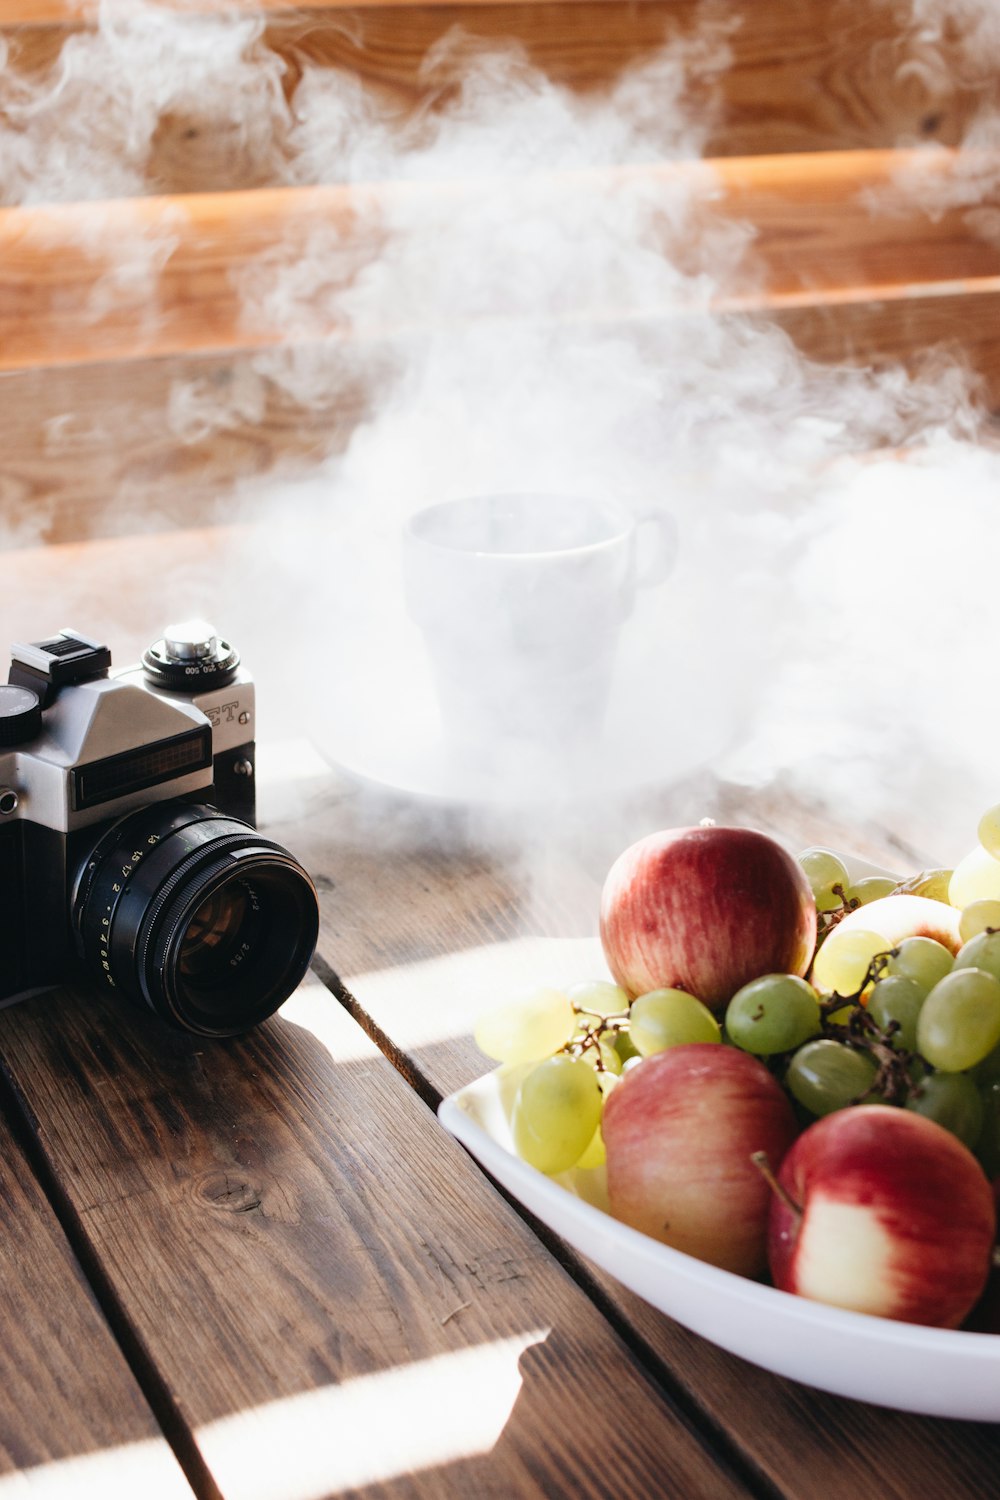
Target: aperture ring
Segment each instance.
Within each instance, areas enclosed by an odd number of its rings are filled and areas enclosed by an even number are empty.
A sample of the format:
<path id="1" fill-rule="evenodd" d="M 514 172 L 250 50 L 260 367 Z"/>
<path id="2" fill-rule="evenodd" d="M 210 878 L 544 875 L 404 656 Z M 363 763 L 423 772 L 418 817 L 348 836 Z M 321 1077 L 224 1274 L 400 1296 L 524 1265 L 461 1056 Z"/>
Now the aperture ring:
<path id="1" fill-rule="evenodd" d="M 125 816 L 106 830 L 93 849 L 80 874 L 73 906 L 73 926 L 78 952 L 92 975 L 113 989 L 118 988 L 111 967 L 111 940 L 116 914 L 140 866 L 163 842 L 190 825 L 199 825 L 208 817 L 219 818 L 217 811 L 195 802 L 171 807 L 164 827 L 164 807 L 161 803 Z"/>

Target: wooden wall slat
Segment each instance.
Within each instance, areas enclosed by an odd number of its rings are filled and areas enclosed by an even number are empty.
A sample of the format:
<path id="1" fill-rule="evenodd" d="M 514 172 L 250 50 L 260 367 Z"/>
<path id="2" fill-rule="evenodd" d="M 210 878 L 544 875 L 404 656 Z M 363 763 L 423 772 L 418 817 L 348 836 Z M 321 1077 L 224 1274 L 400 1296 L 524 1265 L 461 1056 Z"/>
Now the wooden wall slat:
<path id="1" fill-rule="evenodd" d="M 358 368 L 343 370 L 348 345 L 338 343 L 237 354 L 31 369 L 0 374 L 0 526 L 6 548 L 38 541 L 67 542 L 143 529 L 150 531 L 211 524 L 243 516 L 282 479 L 300 477 L 346 445 L 379 386 L 378 359 L 391 368 L 400 350 L 357 344 Z M 1000 412 L 1000 290 L 973 291 L 942 288 L 938 294 L 770 307 L 764 321 L 782 327 L 803 354 L 824 363 L 881 367 L 898 364 L 914 372 L 927 368 L 928 360 L 954 361 L 978 380 L 978 398 L 985 411 Z M 295 394 L 294 369 L 300 359 L 310 368 L 310 391 L 325 390 L 323 399 L 299 400 Z M 268 364 L 288 360 L 285 372 Z"/>
<path id="2" fill-rule="evenodd" d="M 342 295 L 394 237 L 404 243 L 448 235 L 450 214 L 537 213 L 539 200 L 557 223 L 562 213 L 608 236 L 592 205 L 605 202 L 612 222 L 616 204 L 662 202 L 662 246 L 665 259 L 686 270 L 713 269 L 705 245 L 717 220 L 745 223 L 755 236 L 742 264 L 725 277 L 719 300 L 741 297 L 756 307 L 797 292 L 821 303 L 826 292 L 860 288 L 869 300 L 881 288 L 988 278 L 1000 274 L 1000 246 L 979 233 L 965 205 L 933 211 L 897 185 L 905 173 L 917 174 L 933 202 L 959 199 L 969 169 L 964 157 L 943 152 L 852 152 L 742 159 L 529 178 L 518 184 L 432 183 L 264 190 L 85 204 L 0 209 L 0 370 L 251 348 L 322 336 L 390 337 L 398 328 L 349 321 Z M 297 335 L 286 298 L 270 295 L 307 258 L 317 284 L 296 297 Z M 575 317 L 614 318 L 622 309 L 578 302 Z M 483 302 L 481 316 L 518 315 L 518 308 Z M 416 306 L 411 319 L 416 328 L 441 314 Z M 673 223 L 678 193 L 695 207 Z M 665 310 L 651 305 L 634 311 L 653 317 Z M 701 302 L 705 291 L 699 282 L 691 293 Z"/>
<path id="3" fill-rule="evenodd" d="M 252 354 L 201 358 L 189 357 L 0 373 L 0 536 L 5 547 L 56 542 L 212 524 L 254 511 L 252 498 L 234 488 L 309 472 L 344 445 L 368 407 L 361 377 L 354 381 L 340 349 L 330 346 L 288 352 L 288 368 L 279 380 Z M 309 366 L 310 400 L 299 400 L 294 391 L 294 366 L 299 357 Z"/>
<path id="4" fill-rule="evenodd" d="M 7 542 L 109 534 L 140 523 L 152 529 L 230 518 L 235 484 L 301 472 L 344 444 L 366 409 L 372 371 L 421 339 L 420 311 L 407 329 L 358 322 L 344 341 L 337 292 L 381 245 L 380 209 L 398 205 L 414 187 L 267 187 L 227 148 L 214 154 L 195 120 L 162 120 L 149 185 L 204 190 L 118 202 L 0 210 L 0 507 Z M 814 149 L 922 136 L 956 140 L 976 107 L 990 99 L 996 80 L 928 56 L 914 69 L 915 36 L 893 7 L 848 0 L 742 0 L 728 8 L 732 65 L 719 79 L 723 107 L 714 168 L 721 186 L 686 245 L 667 239 L 664 250 L 698 268 L 700 230 L 727 216 L 753 225 L 757 236 L 740 276 L 727 279 L 716 306 L 778 322 L 806 356 L 829 362 L 918 364 L 936 343 L 980 375 L 983 403 L 1000 407 L 995 278 L 1000 270 L 985 211 L 888 206 L 894 172 L 912 158 L 891 152 Z M 408 109 L 419 96 L 418 63 L 443 26 L 459 19 L 489 36 L 523 36 L 530 51 L 576 88 L 601 88 L 626 56 L 645 54 L 666 25 L 690 36 L 697 8 L 687 0 L 515 0 L 512 4 L 276 7 L 269 14 L 264 40 L 285 58 L 290 93 L 306 65 L 361 65 L 363 75 Z M 249 274 L 265 297 L 275 267 L 293 260 L 313 234 L 340 244 L 322 288 L 298 299 L 295 328 L 282 316 L 248 315 L 238 285 Z M 15 56 L 38 65 L 73 28 L 67 4 L 45 13 L 64 25 L 32 26 L 44 11 L 0 0 L 0 15 Z M 927 179 L 943 190 L 969 163 L 945 152 L 919 155 Z M 703 167 L 684 162 L 634 169 L 665 185 Z M 622 309 L 592 306 L 592 297 L 572 313 L 610 331 Z M 679 315 L 675 307 L 628 308 L 633 328 L 645 319 Z M 305 397 L 293 371 L 300 360 L 322 370 Z M 462 186 L 422 187 L 431 212 Z M 919 92 L 950 91 L 947 109 Z M 438 77 L 431 92 L 444 101 L 449 87 Z M 122 252 L 130 248 L 131 270 L 121 275 Z M 487 317 L 517 310 L 484 306 Z"/>
<path id="5" fill-rule="evenodd" d="M 1000 102 L 1000 88 L 991 59 L 970 57 L 955 33 L 937 41 L 896 7 L 859 0 L 736 0 L 716 13 L 716 42 L 701 47 L 693 42 L 706 10 L 693 0 L 488 0 L 484 3 L 409 4 L 297 7 L 265 7 L 267 24 L 258 46 L 281 58 L 286 94 L 292 97 L 305 68 L 342 70 L 362 80 L 374 110 L 390 122 L 439 111 L 453 99 L 471 48 L 519 45 L 530 64 L 555 83 L 581 94 L 602 94 L 624 70 L 647 63 L 668 36 L 687 47 L 681 96 L 683 118 L 693 123 L 699 154 L 720 156 L 899 146 L 931 141 L 956 145 L 981 107 Z M 211 99 L 166 109 L 153 138 L 147 172 L 148 192 L 181 192 L 272 185 L 283 171 L 292 118 L 275 116 L 266 146 L 247 144 L 253 133 L 213 116 Z M 0 6 L 0 25 L 7 24 L 12 68 L 35 74 L 51 65 L 67 32 L 58 26 L 17 25 L 32 18 L 27 5 L 8 0 Z M 35 19 L 61 20 L 75 14 L 65 3 L 38 1 Z M 469 40 L 450 55 L 431 52 L 457 26 Z M 690 132 L 674 130 L 674 149 L 690 150 Z M 335 150 L 322 169 L 327 181 L 339 176 Z"/>

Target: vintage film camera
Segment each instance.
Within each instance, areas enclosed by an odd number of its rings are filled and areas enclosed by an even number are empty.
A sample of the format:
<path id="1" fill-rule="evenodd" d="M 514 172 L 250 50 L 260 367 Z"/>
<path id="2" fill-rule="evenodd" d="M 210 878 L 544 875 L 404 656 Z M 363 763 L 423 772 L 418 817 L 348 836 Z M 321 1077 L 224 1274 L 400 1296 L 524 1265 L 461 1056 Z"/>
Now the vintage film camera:
<path id="1" fill-rule="evenodd" d="M 203 621 L 169 627 L 135 667 L 112 675 L 109 648 L 68 629 L 40 642 L 14 645 L 8 683 L 0 683 L 0 1005 L 83 974 L 184 1030 L 215 1037 L 240 1034 L 271 1015 L 296 987 L 311 961 L 318 932 L 318 904 L 312 881 L 290 852 L 255 832 L 254 687 L 235 649 Z"/>

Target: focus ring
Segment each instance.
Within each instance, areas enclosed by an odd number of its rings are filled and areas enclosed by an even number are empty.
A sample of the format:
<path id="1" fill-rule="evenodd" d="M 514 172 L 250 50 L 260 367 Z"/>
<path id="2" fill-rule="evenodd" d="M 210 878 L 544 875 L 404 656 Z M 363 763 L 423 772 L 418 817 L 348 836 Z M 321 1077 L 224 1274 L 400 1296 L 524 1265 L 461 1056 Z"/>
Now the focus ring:
<path id="1" fill-rule="evenodd" d="M 158 803 L 123 818 L 104 832 L 79 872 L 72 913 L 75 938 L 86 968 L 111 988 L 182 1029 L 210 1036 L 236 1036 L 271 1015 L 295 988 L 308 968 L 318 934 L 319 912 L 316 891 L 308 875 L 288 851 L 237 818 L 199 803 Z M 215 901 L 225 916 L 205 946 L 204 906 Z"/>

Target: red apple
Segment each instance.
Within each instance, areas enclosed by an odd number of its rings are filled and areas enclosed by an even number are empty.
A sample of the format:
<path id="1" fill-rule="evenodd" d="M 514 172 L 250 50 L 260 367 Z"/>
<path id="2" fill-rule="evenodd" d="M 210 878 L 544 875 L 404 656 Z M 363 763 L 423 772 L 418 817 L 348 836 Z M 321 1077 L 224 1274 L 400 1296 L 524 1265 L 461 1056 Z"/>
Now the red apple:
<path id="1" fill-rule="evenodd" d="M 751 1161 L 751 1153 L 760 1150 L 779 1162 L 797 1133 L 790 1101 L 762 1062 L 735 1048 L 713 1043 L 683 1044 L 653 1055 L 630 1068 L 606 1099 L 602 1128 L 607 1158 L 608 1201 L 612 1215 L 658 1240 L 715 1265 L 753 1277 L 765 1270 L 770 1190 Z"/>
<path id="2" fill-rule="evenodd" d="M 891 1319 L 948 1328 L 958 1327 L 976 1303 L 988 1279 L 997 1217 L 990 1182 L 970 1151 L 946 1129 L 924 1116 L 882 1105 L 846 1108 L 810 1124 L 788 1152 L 776 1177 L 781 1193 L 772 1197 L 768 1258 L 776 1286 L 822 1302 Z"/>
<path id="3" fill-rule="evenodd" d="M 964 1326 L 972 1331 L 988 1333 L 1000 1335 L 1000 1257 L 1000 1245 L 994 1249 L 989 1275 L 983 1292 Z M 998 1219 L 1000 1224 L 1000 1175 L 992 1181 L 992 1187 Z"/>
<path id="4" fill-rule="evenodd" d="M 683 988 L 719 1011 L 742 985 L 769 972 L 806 975 L 815 947 L 817 928 L 816 906 L 809 883 L 797 861 L 771 837 L 749 829 L 709 826 L 657 832 L 637 842 L 618 857 L 606 877 L 601 898 L 600 927 L 605 956 L 615 980 L 632 996 L 659 988 Z"/>

